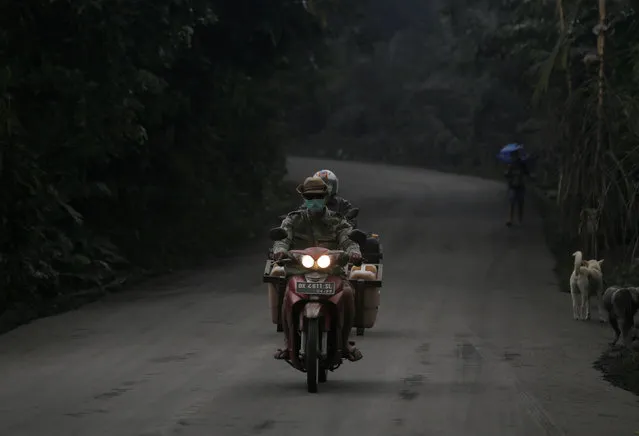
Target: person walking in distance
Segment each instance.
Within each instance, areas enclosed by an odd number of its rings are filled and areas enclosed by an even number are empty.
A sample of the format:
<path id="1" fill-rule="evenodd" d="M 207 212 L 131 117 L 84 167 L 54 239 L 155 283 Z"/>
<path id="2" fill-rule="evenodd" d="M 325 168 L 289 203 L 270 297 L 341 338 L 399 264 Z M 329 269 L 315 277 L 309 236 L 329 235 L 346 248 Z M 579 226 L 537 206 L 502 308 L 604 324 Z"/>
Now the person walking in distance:
<path id="1" fill-rule="evenodd" d="M 505 177 L 508 183 L 509 205 L 509 216 L 506 225 L 510 228 L 514 220 L 515 210 L 517 211 L 519 225 L 523 220 L 523 214 L 525 194 L 526 189 L 525 184 L 525 177 L 532 177 L 526 163 L 521 157 L 520 150 L 517 149 L 511 152 L 511 161 L 505 173 Z"/>

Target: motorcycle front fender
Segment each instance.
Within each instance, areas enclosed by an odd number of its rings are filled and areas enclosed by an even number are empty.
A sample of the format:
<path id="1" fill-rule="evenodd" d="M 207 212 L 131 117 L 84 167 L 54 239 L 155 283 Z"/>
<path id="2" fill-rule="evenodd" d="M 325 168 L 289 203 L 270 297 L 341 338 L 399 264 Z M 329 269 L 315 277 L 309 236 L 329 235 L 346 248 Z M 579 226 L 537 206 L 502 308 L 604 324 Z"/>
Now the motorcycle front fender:
<path id="1" fill-rule="evenodd" d="M 302 311 L 300 311 L 299 318 L 299 329 L 300 331 L 304 329 L 305 319 L 310 319 L 323 318 L 323 327 L 325 331 L 332 331 L 333 315 L 333 310 L 330 309 L 330 304 L 315 302 L 306 302 Z"/>
<path id="2" fill-rule="evenodd" d="M 306 303 L 304 307 L 303 316 L 310 319 L 317 318 L 319 317 L 322 309 L 322 304 L 317 302 L 308 302 L 310 303 Z"/>

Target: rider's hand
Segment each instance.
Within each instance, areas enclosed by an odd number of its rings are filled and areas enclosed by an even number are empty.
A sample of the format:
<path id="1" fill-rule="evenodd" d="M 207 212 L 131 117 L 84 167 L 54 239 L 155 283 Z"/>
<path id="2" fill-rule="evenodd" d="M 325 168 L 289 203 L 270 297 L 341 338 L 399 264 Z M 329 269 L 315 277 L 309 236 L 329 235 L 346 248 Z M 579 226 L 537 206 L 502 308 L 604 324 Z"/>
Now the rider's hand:
<path id="1" fill-rule="evenodd" d="M 357 265 L 361 264 L 362 262 L 362 257 L 360 253 L 351 253 L 349 257 L 350 264 L 351 263 Z"/>
<path id="2" fill-rule="evenodd" d="M 277 252 L 273 254 L 273 260 L 275 261 L 279 261 L 285 258 L 286 256 L 286 252 L 280 251 L 282 252 Z"/>

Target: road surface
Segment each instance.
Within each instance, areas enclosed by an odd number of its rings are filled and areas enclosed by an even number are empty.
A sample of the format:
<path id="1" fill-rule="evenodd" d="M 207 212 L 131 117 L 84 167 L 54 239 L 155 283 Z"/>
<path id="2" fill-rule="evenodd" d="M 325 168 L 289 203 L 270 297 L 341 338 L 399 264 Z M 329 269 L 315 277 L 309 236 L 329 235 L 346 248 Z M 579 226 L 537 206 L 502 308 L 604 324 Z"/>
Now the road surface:
<path id="1" fill-rule="evenodd" d="M 283 340 L 270 322 L 265 285 L 260 282 L 266 246 L 206 270 L 161 280 L 60 316 L 40 320 L 0 337 L 0 436 L 273 436 L 459 436 L 632 435 L 639 427 L 638 398 L 605 383 L 591 366 L 612 333 L 595 323 L 573 322 L 568 295 L 557 292 L 550 255 L 544 245 L 539 217 L 531 215 L 523 228 L 506 229 L 505 190 L 496 182 L 420 170 L 293 158 L 290 163 L 291 176 L 299 180 L 319 169 L 329 167 L 340 176 L 342 193 L 362 209 L 360 227 L 381 233 L 386 254 L 385 279 L 378 325 L 357 341 L 365 359 L 342 366 L 316 394 L 306 393 L 304 376 L 271 356 Z"/>

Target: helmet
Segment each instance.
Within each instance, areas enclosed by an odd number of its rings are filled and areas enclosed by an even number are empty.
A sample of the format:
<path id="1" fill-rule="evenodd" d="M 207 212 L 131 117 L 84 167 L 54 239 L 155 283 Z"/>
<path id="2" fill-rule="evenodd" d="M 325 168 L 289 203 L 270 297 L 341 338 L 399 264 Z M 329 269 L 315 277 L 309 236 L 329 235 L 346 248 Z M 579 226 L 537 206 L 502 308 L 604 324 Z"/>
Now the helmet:
<path id="1" fill-rule="evenodd" d="M 331 170 L 325 169 L 319 171 L 314 174 L 314 177 L 319 177 L 328 185 L 329 189 L 329 195 L 333 196 L 338 194 L 339 182 L 337 177 Z"/>

